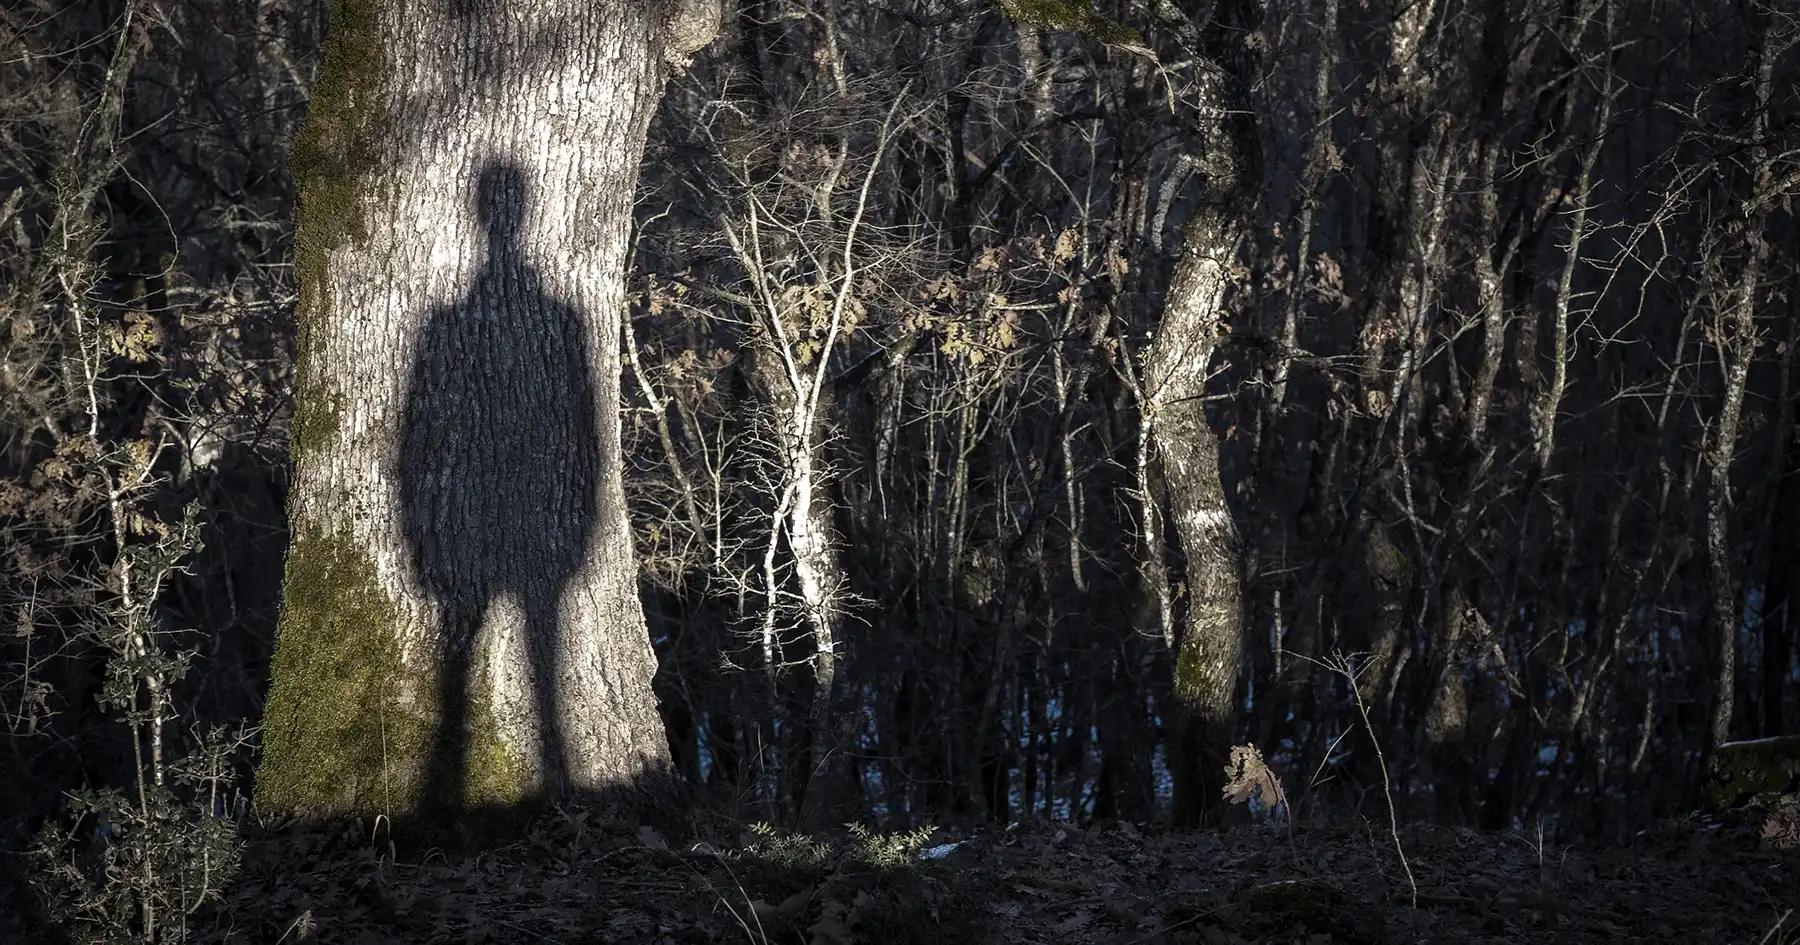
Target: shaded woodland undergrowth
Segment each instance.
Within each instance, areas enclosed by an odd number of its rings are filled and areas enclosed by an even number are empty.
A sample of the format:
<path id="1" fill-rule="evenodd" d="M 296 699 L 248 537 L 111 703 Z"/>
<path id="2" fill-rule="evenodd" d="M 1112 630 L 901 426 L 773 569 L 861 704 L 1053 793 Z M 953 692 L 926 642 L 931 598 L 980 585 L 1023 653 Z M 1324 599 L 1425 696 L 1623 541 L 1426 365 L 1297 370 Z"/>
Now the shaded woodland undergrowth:
<path id="1" fill-rule="evenodd" d="M 523 840 L 475 855 L 395 852 L 362 822 L 286 823 L 249 831 L 241 877 L 224 899 L 197 919 L 198 941 L 213 943 L 309 942 L 806 943 L 810 945 L 1023 943 L 1376 945 L 1389 942 L 1705 942 L 1771 945 L 1800 942 L 1800 855 L 1761 819 L 1743 813 L 1671 820 L 1616 848 L 1566 847 L 1538 835 L 1423 826 L 1401 830 L 1398 844 L 1376 824 L 1246 825 L 1212 832 L 1136 826 L 1120 821 L 1088 825 L 1044 823 L 895 835 L 852 832 L 814 838 L 720 819 L 658 832 L 592 811 L 559 810 L 538 821 Z"/>

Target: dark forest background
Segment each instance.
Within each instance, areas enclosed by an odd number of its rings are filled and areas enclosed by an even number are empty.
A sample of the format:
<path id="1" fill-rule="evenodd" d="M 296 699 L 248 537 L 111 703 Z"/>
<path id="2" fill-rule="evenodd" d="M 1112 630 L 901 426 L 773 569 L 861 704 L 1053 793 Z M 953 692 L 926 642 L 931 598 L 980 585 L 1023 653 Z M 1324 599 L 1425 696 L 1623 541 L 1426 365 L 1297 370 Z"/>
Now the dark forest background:
<path id="1" fill-rule="evenodd" d="M 1800 569 L 1795 197 L 1800 194 L 1800 7 L 1788 0 L 1226 0 L 1220 20 L 1172 0 L 997 6 L 984 0 L 736 0 L 719 41 L 669 86 L 643 167 L 625 363 L 627 477 L 664 715 L 677 763 L 697 795 L 745 818 L 881 824 L 1164 817 L 1170 805 L 1171 636 L 1193 583 L 1163 520 L 1170 475 L 1139 431 L 1143 358 L 1206 178 L 1188 49 L 1226 28 L 1254 66 L 1244 95 L 1261 152 L 1206 401 L 1235 528 L 1242 601 L 1237 734 L 1283 774 L 1297 817 L 1398 807 L 1401 818 L 1615 840 L 1694 803 L 1707 754 L 1722 741 L 1800 731 L 1793 605 Z M 295 294 L 287 150 L 302 119 L 327 9 L 315 0 L 20 0 L 0 17 L 0 696 L 6 840 L 23 845 L 74 789 L 130 785 L 154 745 L 204 788 L 243 775 L 208 802 L 218 814 L 243 811 L 280 599 Z M 823 362 L 829 382 L 803 414 L 783 378 Z M 799 535 L 796 501 L 827 527 Z"/>

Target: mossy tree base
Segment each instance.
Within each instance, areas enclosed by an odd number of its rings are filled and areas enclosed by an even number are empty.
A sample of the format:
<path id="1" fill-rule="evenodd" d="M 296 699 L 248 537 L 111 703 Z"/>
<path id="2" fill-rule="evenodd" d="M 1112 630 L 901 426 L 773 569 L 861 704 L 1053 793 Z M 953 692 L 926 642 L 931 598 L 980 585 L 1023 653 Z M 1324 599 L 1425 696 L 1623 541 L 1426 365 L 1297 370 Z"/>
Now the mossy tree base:
<path id="1" fill-rule="evenodd" d="M 1755 798 L 1770 798 L 1800 791 L 1800 734 L 1721 744 L 1716 750 L 1703 791 L 1703 799 L 1707 806 L 1715 808 L 1735 807 Z"/>

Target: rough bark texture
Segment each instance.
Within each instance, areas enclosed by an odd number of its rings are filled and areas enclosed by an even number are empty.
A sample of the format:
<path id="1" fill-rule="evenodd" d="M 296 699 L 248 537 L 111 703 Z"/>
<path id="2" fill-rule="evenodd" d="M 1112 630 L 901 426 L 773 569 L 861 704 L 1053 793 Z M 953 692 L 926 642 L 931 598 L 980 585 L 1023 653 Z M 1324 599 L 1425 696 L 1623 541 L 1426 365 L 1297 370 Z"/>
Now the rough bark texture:
<path id="1" fill-rule="evenodd" d="M 1194 823 L 1217 798 L 1216 786 L 1237 721 L 1236 681 L 1242 644 L 1239 545 L 1220 479 L 1218 441 L 1206 419 L 1202 397 L 1234 241 L 1226 236 L 1222 245 L 1194 238 L 1185 249 L 1146 370 L 1151 413 L 1147 418 L 1164 472 L 1175 532 L 1187 561 L 1188 605 L 1178 633 L 1173 696 L 1178 734 L 1170 768 L 1176 779 L 1173 818 L 1179 823 Z"/>
<path id="2" fill-rule="evenodd" d="M 1371 715 L 1378 720 L 1386 719 L 1397 679 L 1410 654 L 1406 636 L 1407 610 L 1415 578 L 1413 563 L 1395 542 L 1388 529 L 1379 519 L 1370 519 L 1364 543 L 1364 565 L 1369 581 L 1368 635 L 1360 685 L 1368 695 Z"/>
<path id="3" fill-rule="evenodd" d="M 300 194 L 297 261 L 302 288 L 289 557 L 257 795 L 263 808 L 404 813 L 422 806 L 505 803 L 536 795 L 605 790 L 664 779 L 669 754 L 649 683 L 655 666 L 639 601 L 620 470 L 617 337 L 624 301 L 623 262 L 644 135 L 668 69 L 710 38 L 716 7 L 563 0 L 413 4 L 343 0 L 336 4 L 310 116 L 292 159 Z"/>
<path id="4" fill-rule="evenodd" d="M 1185 556 L 1188 591 L 1187 608 L 1177 636 L 1172 696 L 1177 741 L 1169 757 L 1175 783 L 1171 816 L 1175 823 L 1194 824 L 1219 801 L 1225 755 L 1238 725 L 1237 677 L 1242 645 L 1242 549 L 1221 480 L 1219 442 L 1205 415 L 1206 382 L 1213 351 L 1227 329 L 1226 299 L 1246 217 L 1245 197 L 1256 176 L 1259 153 L 1255 132 L 1237 105 L 1243 71 L 1237 40 L 1213 41 L 1213 52 L 1238 70 L 1215 65 L 1203 71 L 1197 102 L 1203 125 L 1203 153 L 1196 165 L 1207 194 L 1186 229 L 1186 241 L 1172 277 L 1160 323 L 1146 359 L 1144 418 L 1162 466 L 1175 535 Z M 1218 12 L 1219 22 L 1237 31 L 1256 27 L 1260 5 L 1240 2 Z"/>
<path id="5" fill-rule="evenodd" d="M 1468 782 L 1469 697 L 1463 674 L 1469 638 L 1479 615 L 1460 584 L 1452 584 L 1447 591 L 1440 618 L 1440 624 L 1430 660 L 1427 681 L 1429 693 L 1423 728 L 1427 780 L 1432 784 L 1436 808 L 1447 817 L 1461 815 L 1466 809 L 1457 787 Z"/>

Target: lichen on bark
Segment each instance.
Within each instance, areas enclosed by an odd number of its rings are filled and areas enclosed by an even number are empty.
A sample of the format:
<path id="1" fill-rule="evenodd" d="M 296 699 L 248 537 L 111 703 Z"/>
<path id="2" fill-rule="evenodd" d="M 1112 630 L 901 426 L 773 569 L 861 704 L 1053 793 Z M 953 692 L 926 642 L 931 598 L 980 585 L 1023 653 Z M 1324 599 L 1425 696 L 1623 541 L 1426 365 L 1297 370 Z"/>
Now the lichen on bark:
<path id="1" fill-rule="evenodd" d="M 289 444 L 290 456 L 296 457 L 309 456 L 336 436 L 341 428 L 344 411 L 342 394 L 318 382 L 308 383 L 305 394 L 295 398 L 290 426 Z"/>

